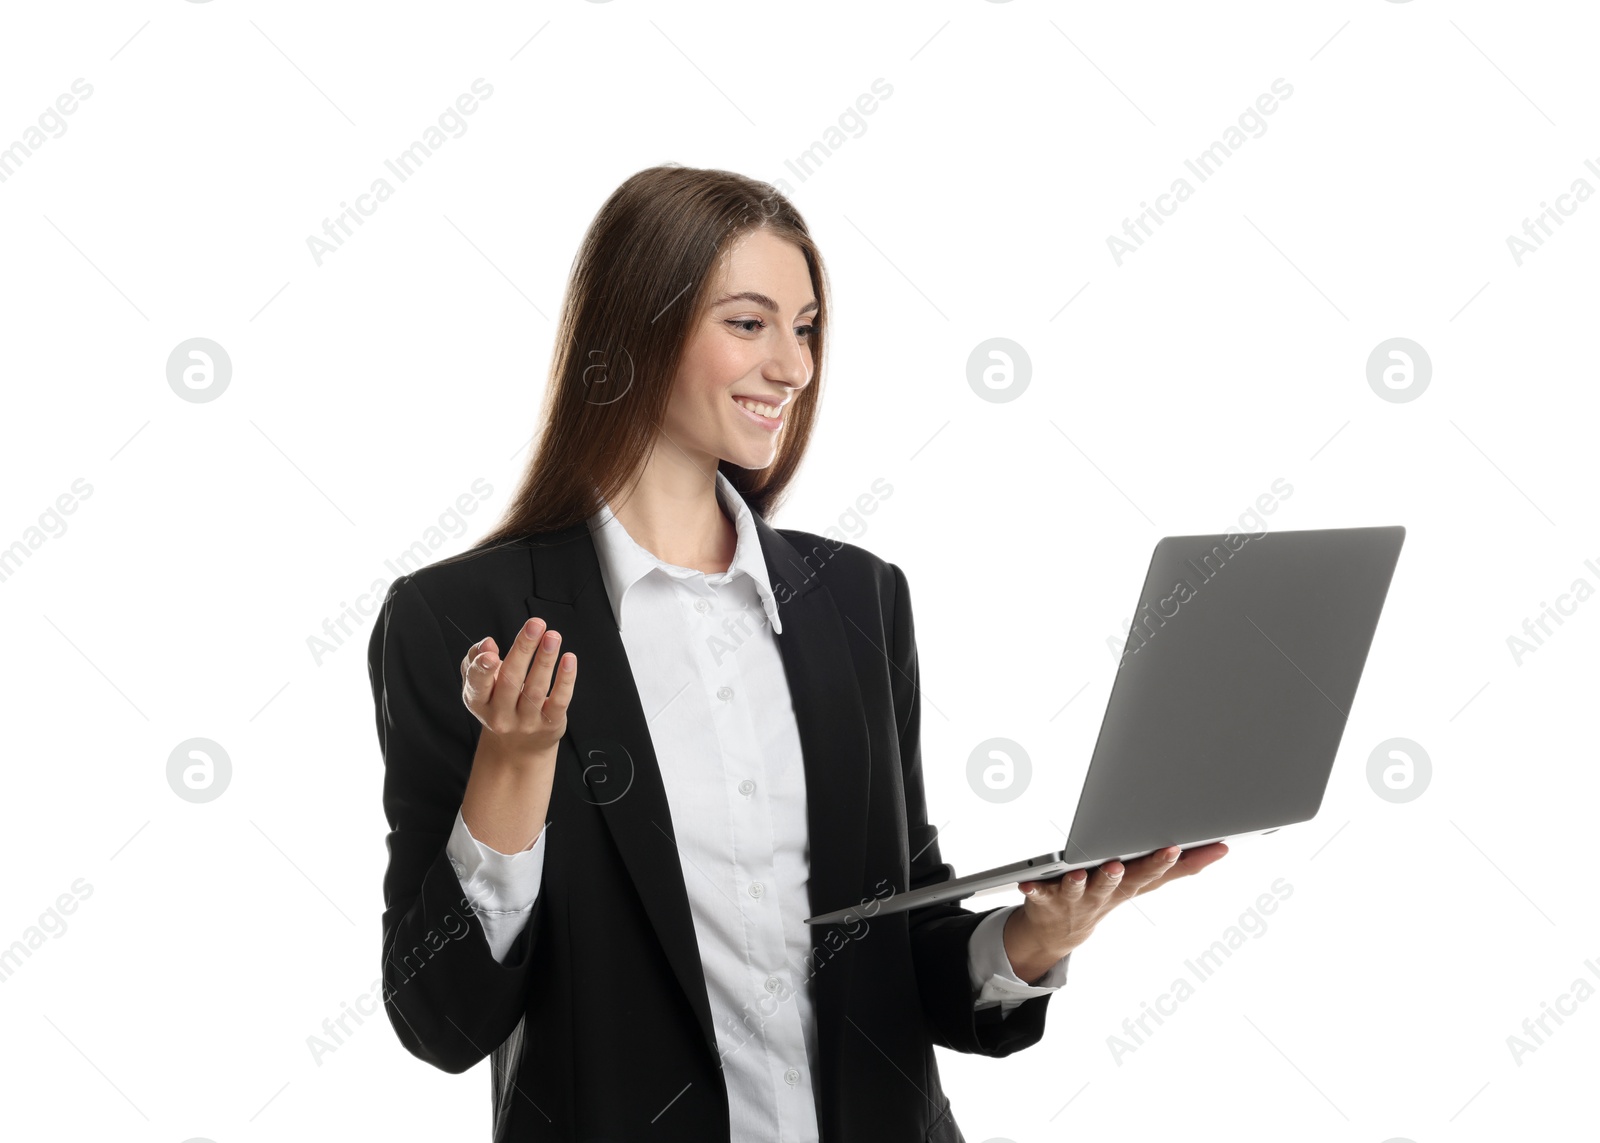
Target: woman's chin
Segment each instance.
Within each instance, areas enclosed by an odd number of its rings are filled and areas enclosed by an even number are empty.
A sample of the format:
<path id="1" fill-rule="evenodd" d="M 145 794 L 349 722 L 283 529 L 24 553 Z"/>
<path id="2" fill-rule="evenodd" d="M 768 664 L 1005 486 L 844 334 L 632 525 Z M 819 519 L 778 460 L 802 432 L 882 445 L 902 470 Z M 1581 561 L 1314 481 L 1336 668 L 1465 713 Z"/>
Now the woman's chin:
<path id="1" fill-rule="evenodd" d="M 755 470 L 767 468 L 776 460 L 776 447 L 758 448 L 746 448 L 732 449 L 724 453 L 724 457 L 731 463 L 741 468 Z"/>

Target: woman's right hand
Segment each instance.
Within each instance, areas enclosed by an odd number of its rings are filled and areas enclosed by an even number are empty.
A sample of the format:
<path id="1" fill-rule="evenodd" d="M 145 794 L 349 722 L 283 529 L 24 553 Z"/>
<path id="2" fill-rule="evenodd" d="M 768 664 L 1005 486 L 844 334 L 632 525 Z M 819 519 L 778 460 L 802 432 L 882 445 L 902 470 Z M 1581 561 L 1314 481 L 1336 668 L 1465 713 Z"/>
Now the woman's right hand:
<path id="1" fill-rule="evenodd" d="M 502 660 L 492 636 L 470 647 L 460 665 L 464 703 L 483 725 L 477 756 L 490 750 L 498 759 L 518 766 L 552 758 L 566 730 L 567 714 L 576 679 L 576 655 L 569 652 L 558 660 L 559 632 L 547 631 L 543 619 L 529 618 L 515 638 L 509 654 Z"/>

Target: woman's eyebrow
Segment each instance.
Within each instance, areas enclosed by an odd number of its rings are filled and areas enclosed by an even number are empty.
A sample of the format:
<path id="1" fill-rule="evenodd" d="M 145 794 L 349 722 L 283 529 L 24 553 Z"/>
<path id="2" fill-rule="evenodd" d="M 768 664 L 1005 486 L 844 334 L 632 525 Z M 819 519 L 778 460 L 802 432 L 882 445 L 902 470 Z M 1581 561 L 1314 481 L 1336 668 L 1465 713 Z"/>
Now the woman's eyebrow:
<path id="1" fill-rule="evenodd" d="M 757 291 L 746 291 L 726 295 L 712 303 L 718 305 L 733 301 L 749 301 L 761 306 L 773 312 L 780 312 L 780 308 L 776 302 L 768 296 Z M 798 312 L 804 314 L 820 308 L 817 300 L 813 299 Z"/>

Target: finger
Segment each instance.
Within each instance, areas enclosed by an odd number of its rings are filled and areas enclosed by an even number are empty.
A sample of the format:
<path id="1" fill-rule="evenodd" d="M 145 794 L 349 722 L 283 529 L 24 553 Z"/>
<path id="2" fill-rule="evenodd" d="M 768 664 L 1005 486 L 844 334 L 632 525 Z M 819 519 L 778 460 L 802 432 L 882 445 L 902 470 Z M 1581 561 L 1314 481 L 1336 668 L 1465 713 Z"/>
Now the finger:
<path id="1" fill-rule="evenodd" d="M 469 670 L 474 662 L 485 649 L 494 650 L 495 646 L 492 637 L 486 637 L 469 647 L 459 666 L 461 678 L 464 686 L 467 680 Z"/>
<path id="2" fill-rule="evenodd" d="M 1132 897 L 1153 888 L 1170 876 L 1182 852 L 1181 847 L 1169 846 L 1155 851 L 1137 860 L 1124 881 L 1123 894 Z"/>
<path id="3" fill-rule="evenodd" d="M 545 629 L 544 620 L 534 617 L 526 621 L 517 633 L 500 669 L 494 694 L 490 705 L 496 717 L 508 721 L 514 719 L 528 670 Z"/>
<path id="4" fill-rule="evenodd" d="M 1086 888 L 1085 897 L 1097 903 L 1106 904 L 1121 885 L 1127 868 L 1119 861 L 1113 860 L 1104 863 L 1096 869 Z"/>
<path id="5" fill-rule="evenodd" d="M 1138 860 L 1134 875 L 1130 880 L 1142 885 L 1157 881 L 1164 877 L 1181 857 L 1182 851 L 1179 846 L 1169 846 L 1155 851 Z"/>
<path id="6" fill-rule="evenodd" d="M 1224 842 L 1216 842 L 1207 845 L 1184 851 L 1176 866 L 1168 876 L 1188 876 L 1198 872 L 1219 860 L 1229 851 Z"/>
<path id="7" fill-rule="evenodd" d="M 1167 874 L 1158 882 L 1144 887 L 1149 888 L 1195 874 L 1221 858 L 1227 851 L 1225 846 L 1217 848 L 1221 843 L 1213 843 L 1209 845 L 1185 851 Z"/>
<path id="8" fill-rule="evenodd" d="M 556 679 L 549 696 L 545 701 L 542 713 L 546 723 L 554 723 L 565 717 L 573 693 L 577 671 L 576 654 L 569 652 L 559 658 L 556 673 Z"/>
<path id="9" fill-rule="evenodd" d="M 1083 870 L 1076 870 L 1053 878 L 1018 882 L 1017 887 L 1024 895 L 1040 898 L 1047 896 L 1062 896 L 1066 894 L 1074 894 L 1080 898 L 1088 876 Z"/>
<path id="10" fill-rule="evenodd" d="M 463 684 L 463 699 L 468 709 L 481 718 L 488 715 L 488 703 L 491 697 L 499 661 L 493 639 L 486 638 L 470 648 L 461 665 Z"/>
<path id="11" fill-rule="evenodd" d="M 541 710 L 550 691 L 552 671 L 559 653 L 560 633 L 552 630 L 545 632 L 538 643 L 535 655 L 526 675 L 518 705 L 519 718 Z"/>

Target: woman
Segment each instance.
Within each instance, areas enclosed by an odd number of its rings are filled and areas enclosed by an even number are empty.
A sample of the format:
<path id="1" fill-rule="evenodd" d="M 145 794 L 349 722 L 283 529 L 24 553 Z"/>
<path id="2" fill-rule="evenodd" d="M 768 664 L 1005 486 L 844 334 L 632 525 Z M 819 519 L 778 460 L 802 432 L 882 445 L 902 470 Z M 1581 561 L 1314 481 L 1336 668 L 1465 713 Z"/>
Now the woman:
<path id="1" fill-rule="evenodd" d="M 383 928 L 384 1004 L 409 1051 L 451 1073 L 492 1057 L 495 1140 L 960 1141 L 932 1047 L 1003 1057 L 1041 1038 L 1050 993 L 1064 982 L 1068 955 L 1114 904 L 1211 863 L 1226 847 L 1167 852 L 1023 886 L 1026 904 L 974 914 L 953 903 L 877 916 L 885 896 L 953 876 L 927 820 L 920 763 L 918 665 L 909 594 L 902 570 L 856 546 L 766 524 L 801 461 L 816 416 L 828 299 L 823 262 L 797 210 L 769 186 L 726 171 L 657 167 L 629 177 L 597 214 L 571 271 L 538 446 L 504 520 L 472 550 L 397 579 L 387 595 L 369 647 L 390 828 Z M 861 904 L 849 923 L 808 927 L 805 916 Z"/>

